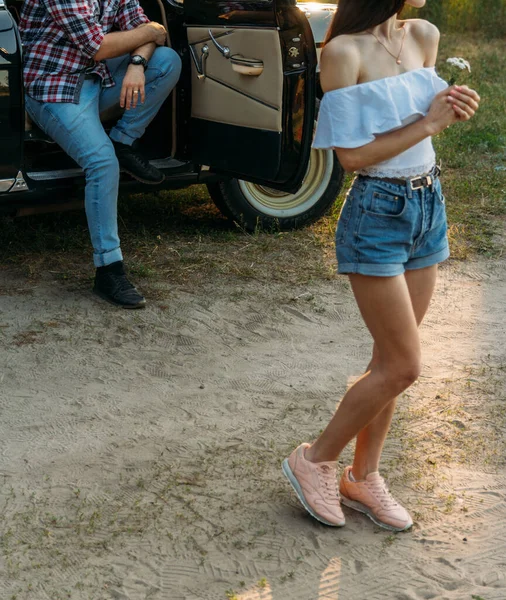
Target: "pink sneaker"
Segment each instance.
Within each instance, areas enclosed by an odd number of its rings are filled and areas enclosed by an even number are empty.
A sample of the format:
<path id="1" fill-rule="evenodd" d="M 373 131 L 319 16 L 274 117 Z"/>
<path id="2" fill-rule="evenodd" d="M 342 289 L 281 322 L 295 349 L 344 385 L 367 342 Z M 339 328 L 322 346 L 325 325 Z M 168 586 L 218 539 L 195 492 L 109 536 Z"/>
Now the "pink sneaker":
<path id="1" fill-rule="evenodd" d="M 340 505 L 339 493 L 337 487 L 337 463 L 329 462 L 313 463 L 305 459 L 305 451 L 311 444 L 304 443 L 294 450 L 290 456 L 283 461 L 282 468 L 285 475 L 291 484 L 304 508 L 316 519 L 327 525 L 334 526 L 344 526 L 345 520 Z"/>
<path id="2" fill-rule="evenodd" d="M 409 514 L 391 495 L 383 478 L 376 472 L 370 473 L 364 481 L 351 481 L 350 476 L 352 466 L 345 469 L 340 482 L 340 492 L 343 504 L 367 515 L 375 523 L 381 527 L 394 531 L 403 531 L 408 529 L 414 524 Z"/>

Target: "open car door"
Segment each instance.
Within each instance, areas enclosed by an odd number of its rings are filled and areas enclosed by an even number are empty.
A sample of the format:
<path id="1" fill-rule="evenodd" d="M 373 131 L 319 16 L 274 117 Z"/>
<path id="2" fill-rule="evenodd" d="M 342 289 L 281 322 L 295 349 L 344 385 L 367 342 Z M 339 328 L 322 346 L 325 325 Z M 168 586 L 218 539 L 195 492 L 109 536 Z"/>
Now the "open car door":
<path id="1" fill-rule="evenodd" d="M 0 0 L 0 193 L 20 191 L 27 189 L 22 173 L 24 124 L 24 104 L 22 72 L 21 45 L 15 21 L 6 7 L 4 0 Z"/>
<path id="2" fill-rule="evenodd" d="M 215 171 L 292 193 L 300 187 L 307 169 L 314 126 L 316 89 L 315 76 L 317 61 L 315 45 L 308 21 L 293 0 L 261 0 L 241 2 L 222 0 L 184 0 L 185 21 L 192 62 L 191 131 L 193 160 Z"/>

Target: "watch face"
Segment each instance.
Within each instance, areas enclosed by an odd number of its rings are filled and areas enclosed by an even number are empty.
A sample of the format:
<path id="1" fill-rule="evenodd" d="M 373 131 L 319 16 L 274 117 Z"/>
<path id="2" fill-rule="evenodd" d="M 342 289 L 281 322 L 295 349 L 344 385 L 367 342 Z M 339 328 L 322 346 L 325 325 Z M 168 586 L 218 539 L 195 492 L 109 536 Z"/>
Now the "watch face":
<path id="1" fill-rule="evenodd" d="M 143 57 L 139 55 L 135 55 L 130 58 L 130 64 L 139 65 L 141 65 L 145 67 L 147 66 L 147 62 Z"/>

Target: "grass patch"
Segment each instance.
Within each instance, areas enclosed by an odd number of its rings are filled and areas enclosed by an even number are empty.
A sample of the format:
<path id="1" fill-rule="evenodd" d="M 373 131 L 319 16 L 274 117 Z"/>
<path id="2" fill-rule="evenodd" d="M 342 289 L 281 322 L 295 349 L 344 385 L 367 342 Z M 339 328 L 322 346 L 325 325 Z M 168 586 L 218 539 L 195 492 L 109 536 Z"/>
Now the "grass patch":
<path id="1" fill-rule="evenodd" d="M 506 35 L 506 5 L 503 0 L 431 0 L 421 9 L 406 7 L 406 16 L 411 17 L 425 18 L 434 23 L 444 31 L 461 32 L 479 32 L 493 38 L 499 38 Z"/>
<path id="2" fill-rule="evenodd" d="M 330 279 L 335 276 L 334 233 L 346 186 L 329 215 L 302 231 L 248 234 L 222 217 L 203 186 L 195 186 L 186 190 L 133 195 L 119 198 L 119 219 L 122 247 L 132 274 L 145 280 L 166 279 L 172 283 L 200 282 L 204 279 L 230 277 L 267 282 L 275 281 L 302 284 L 315 280 Z M 465 56 L 472 64 L 470 84 L 477 88 L 482 98 L 482 107 L 473 121 L 451 128 L 436 138 L 435 144 L 444 169 L 442 180 L 447 202 L 450 229 L 449 233 L 453 259 L 465 259 L 476 253 L 498 257 L 503 251 L 504 243 L 500 236 L 506 209 L 506 59 L 502 41 L 477 36 L 448 34 L 442 37 L 439 63 L 441 67 L 449 56 Z M 14 267 L 30 278 L 47 272 L 55 279 L 89 286 L 93 275 L 90 244 L 84 211 L 43 215 L 3 221 L 1 225 L 0 267 Z"/>

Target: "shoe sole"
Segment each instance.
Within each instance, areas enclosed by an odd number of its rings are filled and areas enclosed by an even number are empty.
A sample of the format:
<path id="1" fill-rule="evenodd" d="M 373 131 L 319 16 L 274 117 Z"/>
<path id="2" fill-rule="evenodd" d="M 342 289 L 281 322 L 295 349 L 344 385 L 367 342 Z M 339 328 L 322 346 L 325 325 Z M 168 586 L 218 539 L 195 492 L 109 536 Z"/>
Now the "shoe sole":
<path id="1" fill-rule="evenodd" d="M 409 524 L 402 528 L 396 527 L 383 522 L 377 519 L 368 507 L 359 502 L 352 500 L 344 496 L 341 491 L 340 495 L 341 499 L 341 503 L 348 507 L 364 514 L 370 518 L 375 524 L 384 529 L 395 532 L 400 532 L 405 531 L 411 528 L 413 524 Z"/>
<path id="2" fill-rule="evenodd" d="M 143 179 L 129 170 L 123 168 L 123 169 L 120 170 L 125 173 L 126 173 L 138 181 L 144 184 L 151 185 L 159 185 L 165 181 L 165 177 L 162 173 L 162 179 L 158 181 L 151 181 Z"/>
<path id="3" fill-rule="evenodd" d="M 285 459 L 282 464 L 282 470 L 284 474 L 293 488 L 299 500 L 308 513 L 314 518 L 320 522 L 326 525 L 333 527 L 341 527 L 345 525 L 344 520 L 341 524 L 332 523 L 328 521 L 322 517 L 316 514 L 312 508 L 310 507 L 305 499 L 301 488 L 289 465 L 288 459 Z"/>
<path id="4" fill-rule="evenodd" d="M 128 309 L 140 309 L 145 308 L 146 304 L 145 299 L 143 302 L 136 305 L 126 305 L 115 302 L 109 298 L 109 297 L 97 290 L 93 289 L 92 292 L 97 296 L 111 304 L 117 307 Z"/>

